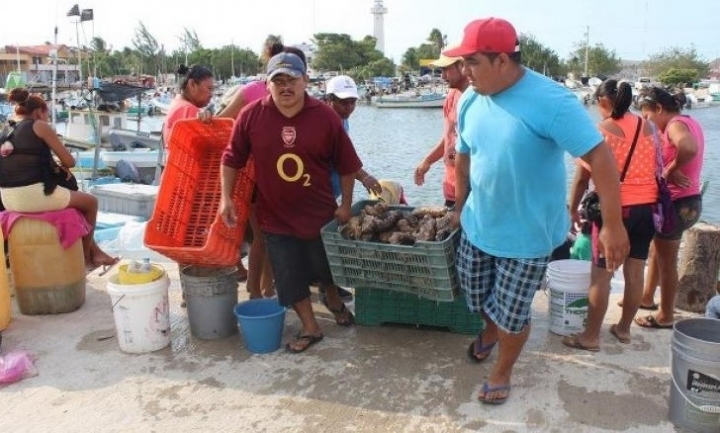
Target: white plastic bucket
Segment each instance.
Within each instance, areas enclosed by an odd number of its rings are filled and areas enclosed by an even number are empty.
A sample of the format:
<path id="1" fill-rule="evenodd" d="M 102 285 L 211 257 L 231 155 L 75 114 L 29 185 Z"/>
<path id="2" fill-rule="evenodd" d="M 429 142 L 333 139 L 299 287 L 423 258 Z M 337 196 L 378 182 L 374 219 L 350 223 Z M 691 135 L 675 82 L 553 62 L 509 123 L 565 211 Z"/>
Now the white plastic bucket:
<path id="1" fill-rule="evenodd" d="M 158 279 L 149 283 L 124 285 L 119 283 L 119 274 L 112 275 L 107 282 L 107 292 L 111 296 L 112 308 L 114 316 L 118 341 L 121 351 L 128 353 L 146 353 L 162 349 L 170 345 L 170 328 L 168 290 L 170 282 L 166 272 Z"/>
<path id="2" fill-rule="evenodd" d="M 547 272 L 547 284 L 550 299 L 549 303 L 550 331 L 559 335 L 568 335 L 582 332 L 587 318 L 588 292 L 590 283 L 591 261 L 568 259 L 549 262 Z"/>

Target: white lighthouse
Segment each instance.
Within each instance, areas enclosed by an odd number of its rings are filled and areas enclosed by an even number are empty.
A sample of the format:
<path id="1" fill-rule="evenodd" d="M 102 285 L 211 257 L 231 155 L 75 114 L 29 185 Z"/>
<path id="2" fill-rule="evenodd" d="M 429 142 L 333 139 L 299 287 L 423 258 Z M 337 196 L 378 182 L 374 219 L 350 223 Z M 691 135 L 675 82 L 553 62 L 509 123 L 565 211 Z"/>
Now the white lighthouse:
<path id="1" fill-rule="evenodd" d="M 375 0 L 374 5 L 371 9 L 371 12 L 374 16 L 374 36 L 376 40 L 376 49 L 384 53 L 384 16 L 389 10 L 383 6 L 383 0 Z"/>

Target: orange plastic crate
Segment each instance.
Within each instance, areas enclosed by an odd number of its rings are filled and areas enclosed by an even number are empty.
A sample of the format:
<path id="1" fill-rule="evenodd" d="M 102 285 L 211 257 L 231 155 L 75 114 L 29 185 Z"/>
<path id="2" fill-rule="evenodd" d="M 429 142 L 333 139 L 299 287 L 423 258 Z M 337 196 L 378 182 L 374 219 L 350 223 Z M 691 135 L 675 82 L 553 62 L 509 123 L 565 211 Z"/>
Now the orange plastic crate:
<path id="1" fill-rule="evenodd" d="M 169 156 L 161 181 L 153 214 L 147 225 L 144 242 L 147 247 L 183 264 L 219 267 L 235 265 L 239 259 L 239 252 L 249 215 L 250 202 L 254 186 L 254 166 L 250 160 L 246 168 L 239 170 L 233 195 L 238 217 L 236 226 L 231 228 L 224 224 L 218 213 L 221 196 L 221 159 L 230 137 L 234 122 L 230 119 L 214 119 L 208 124 L 196 119 L 177 121 L 173 128 L 168 144 Z"/>

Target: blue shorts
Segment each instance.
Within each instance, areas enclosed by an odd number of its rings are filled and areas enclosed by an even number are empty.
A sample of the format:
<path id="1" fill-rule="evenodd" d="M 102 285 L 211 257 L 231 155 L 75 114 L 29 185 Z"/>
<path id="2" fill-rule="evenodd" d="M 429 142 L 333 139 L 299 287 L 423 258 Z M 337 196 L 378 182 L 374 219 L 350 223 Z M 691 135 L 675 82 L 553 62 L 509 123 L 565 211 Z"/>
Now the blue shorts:
<path id="1" fill-rule="evenodd" d="M 333 285 L 333 279 L 321 237 L 309 239 L 302 239 L 287 235 L 264 233 L 265 237 L 269 259 L 272 267 L 279 303 L 284 306 L 290 306 L 309 297 L 310 293 L 309 285 L 311 280 L 316 280 L 325 285 Z"/>
<path id="2" fill-rule="evenodd" d="M 530 323 L 532 302 L 536 291 L 541 287 L 550 257 L 523 259 L 499 258 L 485 253 L 473 245 L 463 232 L 457 254 L 457 267 L 460 286 L 470 310 L 478 313 L 482 311 L 503 331 L 511 333 L 519 333 Z"/>

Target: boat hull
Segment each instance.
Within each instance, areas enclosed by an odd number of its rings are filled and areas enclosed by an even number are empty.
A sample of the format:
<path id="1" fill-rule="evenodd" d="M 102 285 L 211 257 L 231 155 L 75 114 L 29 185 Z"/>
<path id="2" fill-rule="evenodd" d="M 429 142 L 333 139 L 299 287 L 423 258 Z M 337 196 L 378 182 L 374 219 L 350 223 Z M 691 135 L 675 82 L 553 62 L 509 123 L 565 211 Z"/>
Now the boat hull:
<path id="1" fill-rule="evenodd" d="M 374 105 L 379 108 L 442 108 L 444 103 L 445 97 L 429 100 L 403 100 L 395 99 L 397 100 L 379 98 L 374 101 Z"/>
<path id="2" fill-rule="evenodd" d="M 115 168 L 120 160 L 125 160 L 132 163 L 139 168 L 155 168 L 158 161 L 158 150 L 138 151 L 118 151 L 100 150 L 100 158 L 105 166 Z"/>

